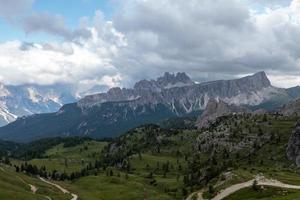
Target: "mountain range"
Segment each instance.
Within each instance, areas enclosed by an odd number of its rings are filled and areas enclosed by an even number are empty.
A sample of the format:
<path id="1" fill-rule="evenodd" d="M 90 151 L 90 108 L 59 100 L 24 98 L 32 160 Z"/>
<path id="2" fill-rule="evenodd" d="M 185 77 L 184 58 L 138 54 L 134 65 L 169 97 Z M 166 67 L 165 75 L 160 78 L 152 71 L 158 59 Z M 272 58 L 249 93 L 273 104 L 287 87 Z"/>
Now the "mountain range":
<path id="1" fill-rule="evenodd" d="M 50 86 L 28 85 L 12 86 L 14 85 L 5 85 L 0 83 L 0 126 L 2 126 L 17 119 L 17 117 L 25 116 L 40 113 L 53 112 L 58 111 L 61 106 L 67 103 L 76 102 L 76 97 L 72 93 L 72 88 L 69 86 L 58 84 Z"/>
<path id="2" fill-rule="evenodd" d="M 110 137 L 116 136 L 130 129 L 143 124 L 150 123 L 157 123 L 162 120 L 172 117 L 185 116 L 197 116 L 205 109 L 210 99 L 217 99 L 230 105 L 242 106 L 246 106 L 250 109 L 255 109 L 262 108 L 272 110 L 277 109 L 284 104 L 300 96 L 300 91 L 299 87 L 287 89 L 279 88 L 272 86 L 264 71 L 256 74 L 233 80 L 222 80 L 200 83 L 195 83 L 184 73 L 171 74 L 167 73 L 155 80 L 143 80 L 136 83 L 133 88 L 128 89 L 124 88 L 113 88 L 104 93 L 100 93 L 87 96 L 76 102 L 62 106 L 57 112 L 40 114 L 36 114 L 19 118 L 15 121 L 5 126 L 0 128 L 0 139 L 11 140 L 21 142 L 26 142 L 45 137 L 66 136 L 88 136 L 97 138 Z"/>
<path id="3" fill-rule="evenodd" d="M 78 101 L 82 97 L 88 94 L 92 94 L 97 93 L 106 88 L 100 87 L 93 87 L 85 91 L 78 92 L 78 91 L 72 84 L 62 83 L 55 84 L 51 85 L 44 85 L 28 84 L 15 86 L 13 85 L 5 85 L 0 82 L 0 127 L 14 121 L 19 117 L 27 116 L 32 114 L 45 113 L 55 112 L 59 110 L 64 104 L 72 103 Z"/>

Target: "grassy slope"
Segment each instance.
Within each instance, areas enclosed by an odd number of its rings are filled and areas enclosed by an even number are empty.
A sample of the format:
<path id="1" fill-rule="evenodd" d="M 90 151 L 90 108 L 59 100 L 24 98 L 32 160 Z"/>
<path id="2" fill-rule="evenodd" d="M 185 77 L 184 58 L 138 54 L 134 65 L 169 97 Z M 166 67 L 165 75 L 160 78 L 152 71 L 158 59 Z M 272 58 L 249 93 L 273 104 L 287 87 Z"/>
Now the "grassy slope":
<path id="1" fill-rule="evenodd" d="M 168 195 L 163 193 L 158 189 L 154 187 L 147 185 L 143 179 L 139 177 L 133 175 L 129 175 L 128 179 L 125 178 L 125 174 L 123 174 L 119 177 L 115 176 L 111 177 L 103 174 L 99 174 L 98 176 L 91 176 L 80 178 L 79 180 L 72 182 L 66 182 L 61 185 L 63 185 L 71 190 L 76 192 L 82 200 L 138 200 L 142 199 L 146 196 L 148 199 L 155 200 L 173 200 L 174 198 Z"/>
<path id="2" fill-rule="evenodd" d="M 256 175 L 262 173 L 265 177 L 276 179 L 289 184 L 300 185 L 300 170 L 292 166 L 291 161 L 287 160 L 286 151 L 288 140 L 295 125 L 296 119 L 290 118 L 282 118 L 278 119 L 272 118 L 267 121 L 262 127 L 264 132 L 272 132 L 277 134 L 281 137 L 279 143 L 270 142 L 262 146 L 256 153 L 252 155 L 249 164 L 249 160 L 241 160 L 239 164 L 238 170 L 233 170 L 232 173 L 236 175 L 231 179 L 226 181 L 215 188 L 217 192 L 231 185 L 252 179 Z M 294 197 L 299 197 L 300 191 L 296 190 L 288 190 L 288 192 L 282 192 L 287 191 L 286 189 L 272 188 L 268 188 L 257 193 L 249 188 L 237 192 L 226 199 L 226 200 L 245 199 L 261 199 L 265 200 L 274 199 L 283 200 L 298 199 Z M 220 180 L 214 180 L 214 184 L 217 184 L 221 182 Z M 206 192 L 204 196 L 209 196 Z"/>
<path id="3" fill-rule="evenodd" d="M 45 199 L 45 195 L 53 199 L 62 200 L 69 198 L 69 195 L 62 194 L 59 190 L 52 186 L 46 184 L 35 178 L 32 178 L 24 174 L 20 173 L 16 173 L 9 167 L 1 165 L 0 174 L 0 199 L 24 200 L 36 200 Z M 29 184 L 33 185 L 38 188 L 36 195 L 32 193 Z"/>
<path id="4" fill-rule="evenodd" d="M 96 176 L 90 176 L 81 178 L 73 182 L 58 182 L 58 184 L 62 185 L 79 195 L 81 199 L 85 200 L 102 199 L 122 199 L 127 200 L 142 199 L 145 195 L 149 197 L 149 199 L 159 199 L 166 200 L 173 199 L 170 195 L 166 194 L 162 191 L 166 186 L 177 187 L 178 182 L 174 173 L 167 176 L 167 178 L 157 177 L 158 181 L 157 181 L 161 188 L 154 187 L 148 184 L 149 180 L 143 177 L 151 171 L 144 169 L 147 162 L 152 167 L 156 166 L 158 160 L 160 163 L 167 162 L 174 163 L 178 160 L 175 157 L 166 155 L 156 155 L 144 154 L 141 161 L 137 156 L 132 156 L 131 160 L 135 169 L 134 174 L 130 174 L 128 179 L 125 179 L 125 174 L 123 174 L 114 169 L 114 176 L 112 177 L 104 175 L 107 174 L 102 171 Z M 99 155 L 101 151 L 106 144 L 105 142 L 89 141 L 83 144 L 72 147 L 64 148 L 62 143 L 46 151 L 46 156 L 49 158 L 39 159 L 34 159 L 27 162 L 39 166 L 46 166 L 47 170 L 51 171 L 55 169 L 61 172 L 65 171 L 69 173 L 81 170 L 89 162 L 93 162 Z M 68 166 L 65 166 L 65 157 L 68 161 Z M 20 164 L 20 161 L 14 161 L 14 164 Z M 82 165 L 82 160 L 84 160 L 84 165 Z M 120 173 L 121 177 L 116 176 Z"/>
<path id="5" fill-rule="evenodd" d="M 90 162 L 94 162 L 95 158 L 100 155 L 101 151 L 107 143 L 105 142 L 91 141 L 87 141 L 82 144 L 78 145 L 74 147 L 70 147 L 64 148 L 62 143 L 46 151 L 45 156 L 47 158 L 39 159 L 33 159 L 27 162 L 34 165 L 39 167 L 46 166 L 47 171 L 51 171 L 56 170 L 61 173 L 63 172 L 70 173 L 74 172 L 79 171 L 84 167 Z M 13 163 L 14 164 L 20 165 L 23 161 L 14 160 Z"/>
<path id="6" fill-rule="evenodd" d="M 258 199 L 263 200 L 294 200 L 299 199 L 300 193 L 300 191 L 298 190 L 290 190 L 278 188 L 268 187 L 269 188 L 265 188 L 258 191 L 254 191 L 253 189 L 249 188 L 243 189 L 235 193 L 224 199 L 225 200 L 254 200 Z"/>
<path id="7" fill-rule="evenodd" d="M 168 134 L 162 138 L 167 142 L 160 146 L 160 153 L 155 153 L 151 145 L 143 150 L 141 156 L 136 155 L 130 156 L 129 161 L 133 167 L 127 180 L 124 174 L 114 168 L 114 177 L 106 176 L 106 172 L 100 171 L 97 176 L 90 176 L 81 178 L 73 182 L 59 182 L 64 186 L 80 196 L 82 200 L 105 199 L 141 199 L 146 195 L 150 199 L 182 199 L 183 177 L 187 169 L 186 162 L 183 155 L 190 155 L 194 150 L 194 142 L 200 133 L 196 131 L 183 131 L 176 134 Z M 251 155 L 250 162 L 248 159 L 234 160 L 234 154 L 228 158 L 233 160 L 237 165 L 231 170 L 234 175 L 231 179 L 224 181 L 219 177 L 212 180 L 209 184 L 218 185 L 215 189 L 218 191 L 231 185 L 249 180 L 256 174 L 261 173 L 269 177 L 275 178 L 283 182 L 300 185 L 300 173 L 298 173 L 298 169 L 290 167 L 291 162 L 286 159 L 285 151 L 287 142 L 295 123 L 296 119 L 270 117 L 266 122 L 262 122 L 262 117 L 258 116 L 255 123 L 241 119 L 237 123 L 240 129 L 247 130 L 246 125 L 252 127 L 252 133 L 248 133 L 244 131 L 243 135 L 257 135 L 257 127 L 261 127 L 264 133 L 274 133 L 280 136 L 279 143 L 269 142 L 263 145 L 255 154 Z M 46 165 L 48 170 L 56 169 L 61 172 L 65 171 L 69 173 L 74 171 L 78 171 L 89 162 L 93 162 L 93 160 L 99 156 L 106 143 L 93 141 L 88 141 L 83 144 L 72 147 L 64 148 L 62 144 L 49 149 L 46 153 L 47 159 L 35 159 L 30 162 L 40 166 Z M 129 147 L 138 144 L 140 140 L 147 137 L 143 131 L 139 129 L 133 134 L 124 136 L 126 143 Z M 171 165 L 167 174 L 164 176 L 161 166 L 167 162 Z M 263 199 L 273 199 L 272 192 L 267 192 L 273 188 L 266 191 L 263 195 Z M 291 191 L 286 194 L 285 197 L 290 197 L 299 192 Z M 206 154 L 202 154 L 200 162 L 206 162 Z M 240 193 L 246 193 L 255 198 L 257 194 L 242 191 Z M 216 157 L 220 164 L 224 159 L 221 155 Z M 153 171 L 153 178 L 150 179 L 146 177 Z M 176 155 L 177 149 L 183 154 L 179 157 Z M 178 170 L 179 163 L 183 169 Z M 155 184 L 149 183 L 155 179 Z M 67 157 L 67 166 L 64 164 Z M 234 120 L 228 124 L 234 124 Z M 159 169 L 156 168 L 159 162 Z M 121 177 L 116 175 L 121 173 Z"/>

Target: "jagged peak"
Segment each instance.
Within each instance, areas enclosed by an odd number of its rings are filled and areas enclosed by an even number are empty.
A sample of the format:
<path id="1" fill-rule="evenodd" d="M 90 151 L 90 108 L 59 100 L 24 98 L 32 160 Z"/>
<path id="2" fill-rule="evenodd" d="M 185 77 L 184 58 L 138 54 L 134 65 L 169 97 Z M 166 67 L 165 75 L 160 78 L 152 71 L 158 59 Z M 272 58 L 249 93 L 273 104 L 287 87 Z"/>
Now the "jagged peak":
<path id="1" fill-rule="evenodd" d="M 158 78 L 157 77 L 157 82 L 163 81 L 172 82 L 181 82 L 185 83 L 192 82 L 189 76 L 184 72 L 178 72 L 177 74 L 173 73 L 165 72 L 163 76 Z"/>
<path id="2" fill-rule="evenodd" d="M 175 86 L 179 87 L 182 86 L 195 84 L 185 72 L 179 72 L 175 74 L 176 73 L 165 72 L 163 76 L 159 77 L 155 80 L 142 80 L 136 83 L 134 87 L 136 89 L 142 89 L 144 88 L 148 90 L 148 89 L 159 90 L 157 89 L 169 88 Z"/>
<path id="3" fill-rule="evenodd" d="M 243 81 L 247 81 L 249 86 L 253 86 L 255 87 L 262 88 L 271 86 L 271 83 L 266 74 L 264 71 L 261 71 L 256 73 L 252 75 L 250 75 L 239 79 L 237 80 Z"/>
<path id="4" fill-rule="evenodd" d="M 269 80 L 265 72 L 264 71 L 260 71 L 258 72 L 253 74 L 245 77 L 245 78 L 249 77 L 247 78 L 252 78 L 257 77 L 255 78 L 260 78 L 264 79 Z"/>
<path id="5" fill-rule="evenodd" d="M 252 75 L 254 77 L 259 77 L 264 79 L 268 79 L 267 75 L 266 75 L 265 71 L 260 71 Z"/>

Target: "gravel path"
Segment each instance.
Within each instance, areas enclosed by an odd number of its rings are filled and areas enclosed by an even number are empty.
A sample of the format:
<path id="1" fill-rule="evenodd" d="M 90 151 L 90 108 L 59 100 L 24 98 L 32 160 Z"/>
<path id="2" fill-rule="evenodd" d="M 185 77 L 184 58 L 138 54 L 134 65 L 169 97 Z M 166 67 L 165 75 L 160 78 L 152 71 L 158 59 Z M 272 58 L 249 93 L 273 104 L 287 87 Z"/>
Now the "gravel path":
<path id="1" fill-rule="evenodd" d="M 197 191 L 199 192 L 195 192 L 189 195 L 186 199 L 187 200 L 193 200 L 193 198 L 196 194 L 197 196 L 197 200 L 204 200 L 203 197 L 203 191 Z"/>
<path id="2" fill-rule="evenodd" d="M 210 200 L 221 200 L 238 191 L 244 188 L 251 187 L 254 181 L 256 180 L 258 185 L 265 186 L 277 187 L 281 188 L 292 189 L 299 189 L 300 191 L 300 186 L 296 185 L 292 185 L 283 183 L 277 180 L 269 179 L 267 179 L 262 176 L 257 176 L 256 178 L 246 182 L 238 184 L 233 185 L 223 190 L 222 190 L 213 198 Z M 198 192 L 192 194 L 185 200 L 192 200 L 192 198 L 196 193 L 198 196 L 197 200 L 203 200 L 202 194 L 203 192 L 202 190 Z"/>
<path id="3" fill-rule="evenodd" d="M 44 179 L 45 178 L 39 177 L 40 180 L 46 183 L 54 186 L 64 193 L 65 194 L 71 194 L 72 198 L 71 200 L 78 200 L 78 195 L 71 193 L 66 189 L 57 184 L 51 182 Z"/>
<path id="4" fill-rule="evenodd" d="M 37 194 L 36 193 L 38 189 L 37 187 L 24 181 L 21 177 L 17 176 L 23 183 L 31 187 L 30 188 L 30 189 L 33 194 Z"/>

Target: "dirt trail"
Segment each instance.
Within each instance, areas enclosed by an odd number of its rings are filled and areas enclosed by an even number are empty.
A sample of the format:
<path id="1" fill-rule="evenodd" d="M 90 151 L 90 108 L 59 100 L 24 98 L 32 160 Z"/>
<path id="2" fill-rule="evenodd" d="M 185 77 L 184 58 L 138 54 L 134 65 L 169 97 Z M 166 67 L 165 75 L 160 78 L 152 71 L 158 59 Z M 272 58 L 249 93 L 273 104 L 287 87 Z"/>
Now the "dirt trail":
<path id="1" fill-rule="evenodd" d="M 194 196 L 197 196 L 197 200 L 204 200 L 203 197 L 203 191 L 201 190 L 202 191 L 195 192 L 189 195 L 186 199 L 187 200 L 193 200 Z"/>
<path id="2" fill-rule="evenodd" d="M 254 181 L 256 180 L 258 185 L 265 186 L 277 187 L 281 188 L 292 189 L 299 189 L 300 191 L 300 186 L 296 185 L 292 185 L 283 183 L 277 180 L 269 179 L 264 178 L 266 177 L 261 176 L 257 176 L 256 178 L 246 182 L 238 184 L 233 185 L 223 190 L 222 190 L 213 198 L 210 200 L 221 200 L 238 191 L 244 188 L 251 187 Z M 199 191 L 199 192 L 191 194 L 186 200 L 192 200 L 193 195 L 197 194 L 198 196 L 197 200 L 203 200 L 203 196 L 202 195 L 203 191 Z"/>
<path id="3" fill-rule="evenodd" d="M 26 181 L 19 176 L 16 175 L 16 176 L 20 181 L 29 186 L 30 186 L 30 189 L 33 194 L 37 194 L 36 193 L 38 190 L 39 189 L 35 186 L 26 182 Z M 0 167 L 0 170 L 4 172 L 4 173 L 8 173 L 4 168 Z M 48 196 L 43 196 L 48 200 L 53 200 Z M 76 199 L 71 199 L 74 200 L 78 200 Z"/>
<path id="4" fill-rule="evenodd" d="M 44 179 L 45 178 L 39 177 L 40 180 L 46 183 L 54 186 L 64 193 L 65 194 L 71 194 L 72 198 L 71 200 L 78 200 L 78 195 L 71 193 L 66 189 L 57 184 L 51 182 Z"/>
<path id="5" fill-rule="evenodd" d="M 16 176 L 20 181 L 29 186 L 30 186 L 30 189 L 33 194 L 35 194 L 37 192 L 38 188 L 37 187 L 33 185 L 28 183 L 21 178 L 22 177 Z M 7 173 L 5 169 L 1 167 L 0 166 L 0 170 L 6 173 Z"/>
<path id="6" fill-rule="evenodd" d="M 30 186 L 30 189 L 33 194 L 37 194 L 36 193 L 38 189 L 37 187 L 33 185 L 28 183 L 21 178 L 22 177 L 17 176 L 15 177 L 19 178 L 20 181 L 29 186 Z"/>
<path id="7" fill-rule="evenodd" d="M 34 192 L 34 195 L 37 191 L 38 190 L 36 186 L 29 184 L 28 184 L 30 187 L 33 194 Z"/>

